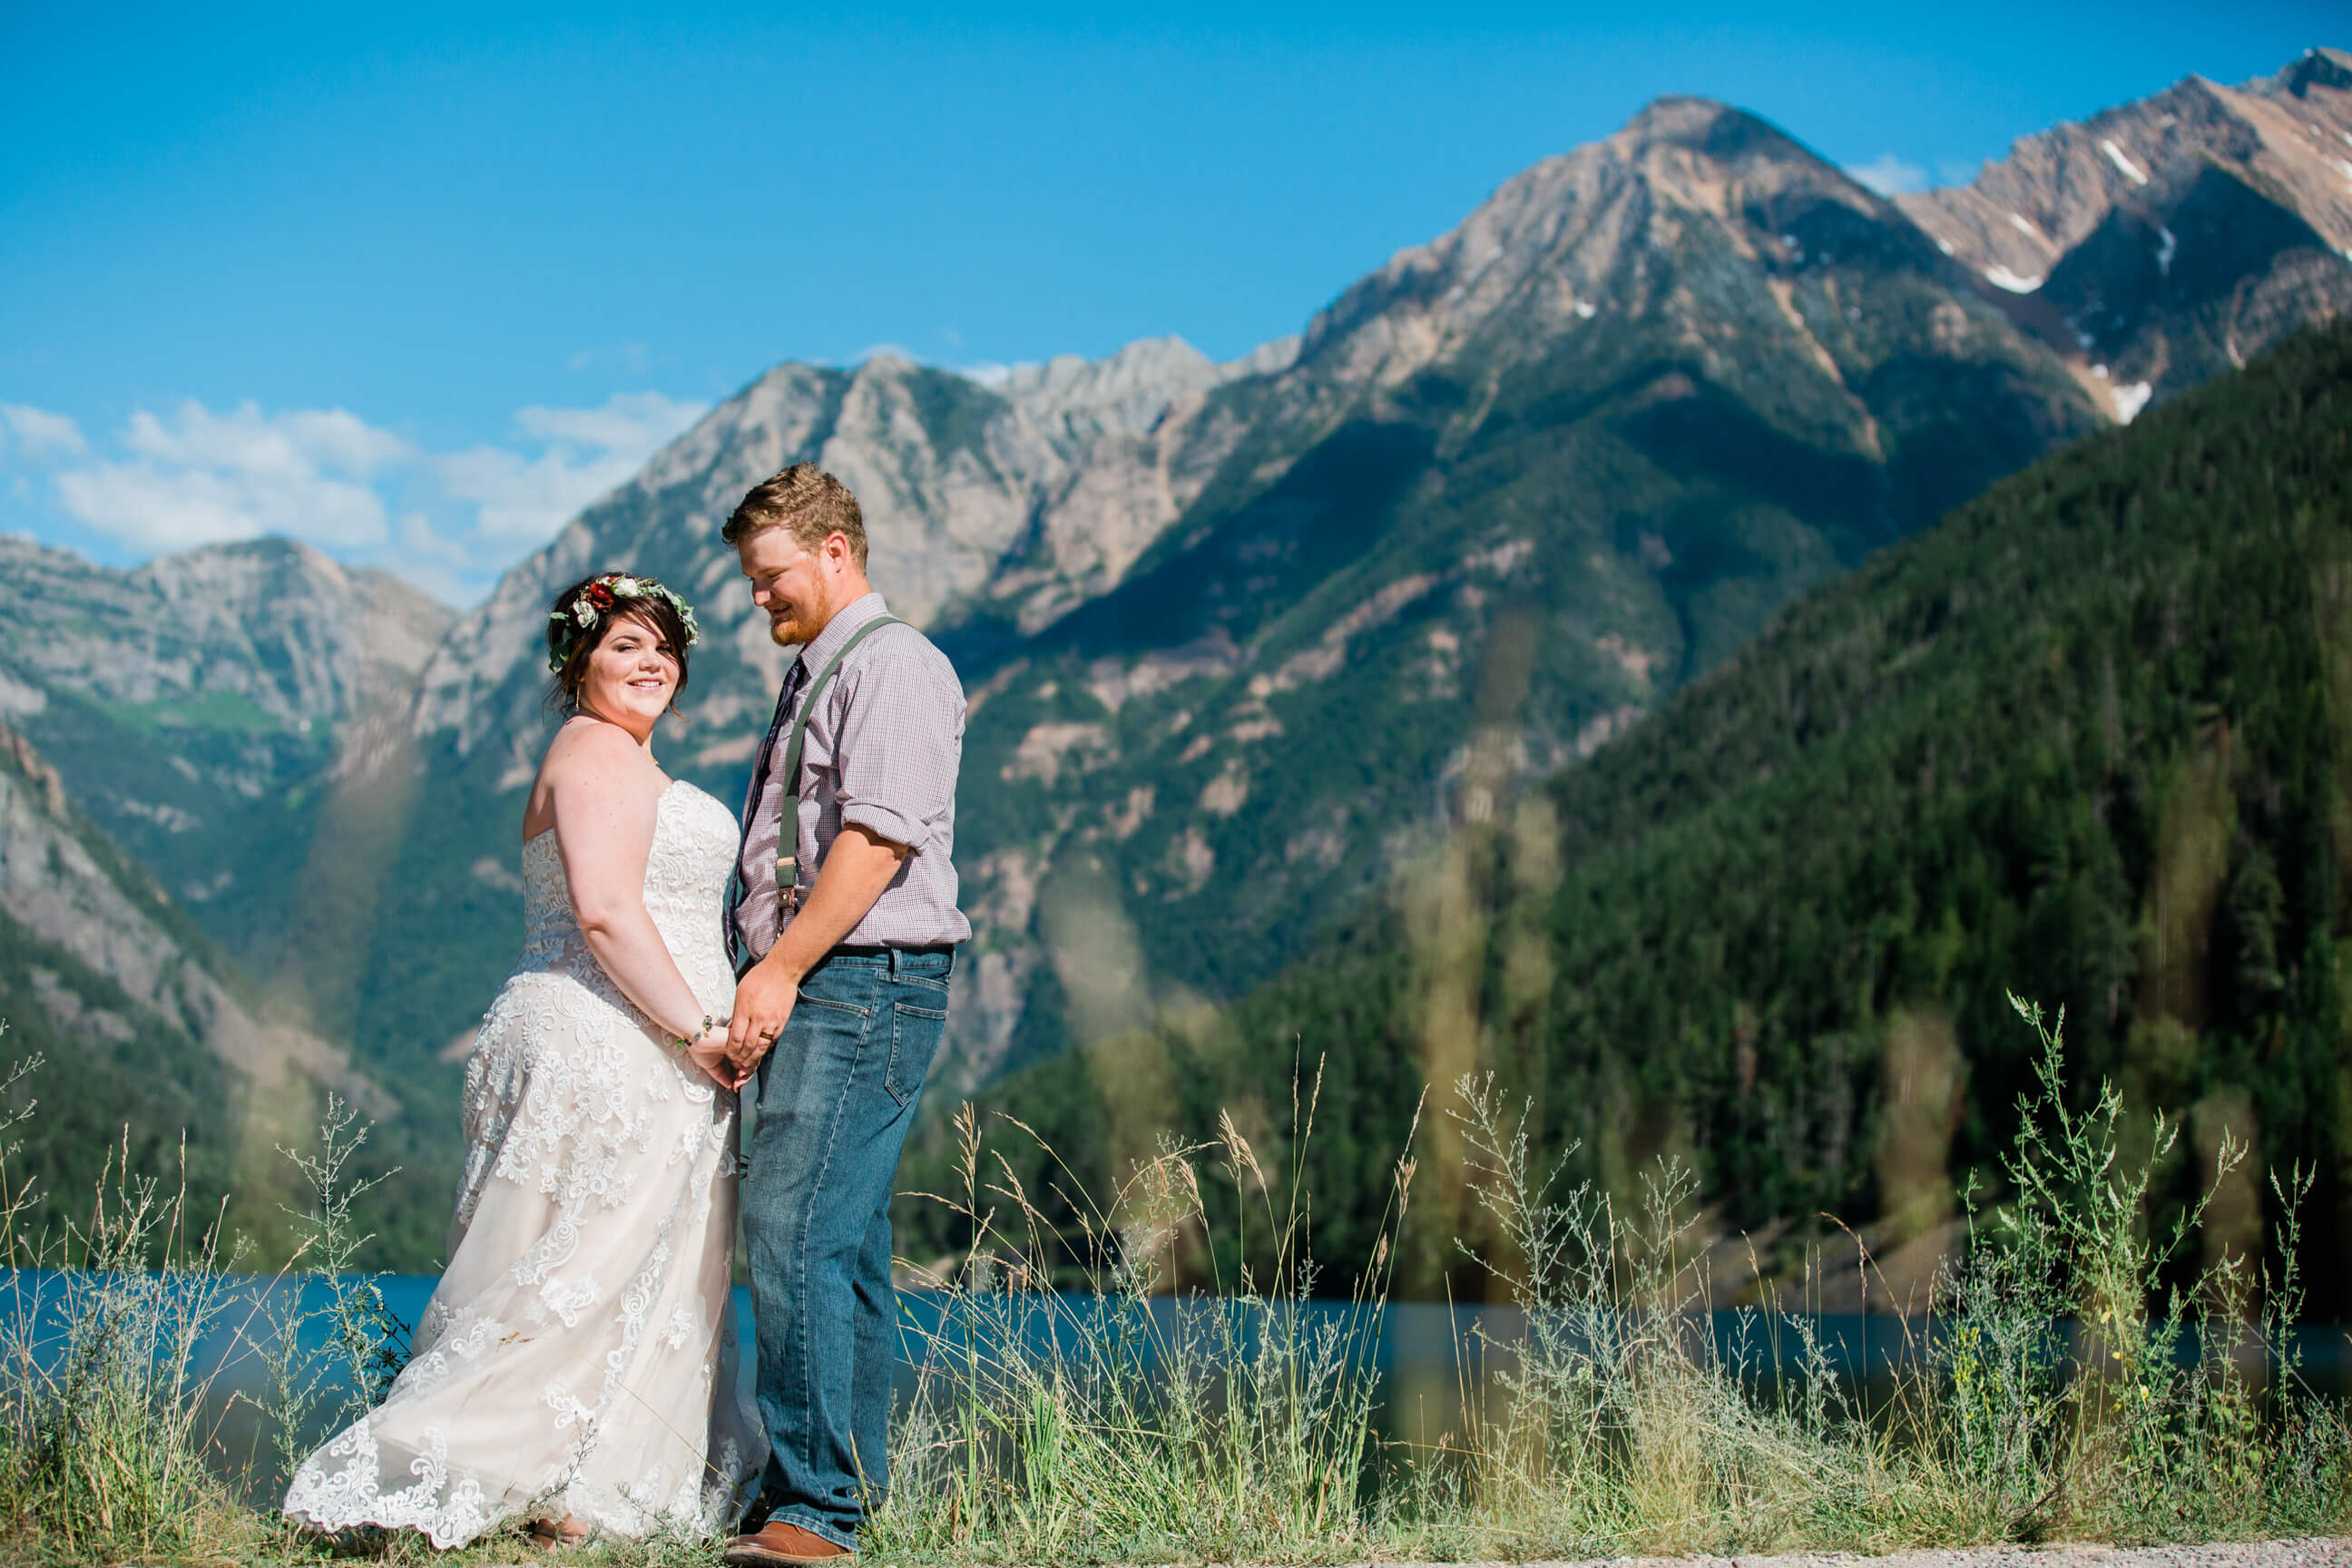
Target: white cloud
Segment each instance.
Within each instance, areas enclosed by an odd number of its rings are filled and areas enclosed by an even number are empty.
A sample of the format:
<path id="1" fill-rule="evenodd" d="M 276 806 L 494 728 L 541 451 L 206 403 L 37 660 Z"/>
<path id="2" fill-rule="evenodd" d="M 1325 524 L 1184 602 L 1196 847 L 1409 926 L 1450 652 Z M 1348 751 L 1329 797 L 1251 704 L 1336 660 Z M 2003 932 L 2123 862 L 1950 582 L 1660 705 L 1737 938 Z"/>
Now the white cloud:
<path id="1" fill-rule="evenodd" d="M 995 363 L 980 363 L 955 367 L 958 374 L 980 385 L 992 390 L 1002 386 L 1017 369 L 1027 368 L 1024 364 Z"/>
<path id="2" fill-rule="evenodd" d="M 487 445 L 436 459 L 441 488 L 448 496 L 476 507 L 476 531 L 487 543 L 535 545 L 551 537 L 577 511 L 630 478 L 651 456 L 700 416 L 706 406 L 649 394 L 616 395 L 599 409 L 561 409 L 533 406 L 519 411 L 516 423 L 525 435 L 544 447 L 536 456 Z"/>
<path id="3" fill-rule="evenodd" d="M 78 455 L 87 450 L 87 444 L 76 422 L 68 416 L 24 405 L 0 404 L 0 425 L 5 426 L 17 451 L 35 461 L 55 457 Z"/>
<path id="4" fill-rule="evenodd" d="M 1867 163 L 1848 166 L 1844 172 L 1858 183 L 1880 195 L 1890 197 L 1898 194 L 1916 193 L 1927 190 L 1928 183 L 1927 171 L 1923 166 L 1904 160 L 1893 153 L 1886 153 Z"/>
<path id="5" fill-rule="evenodd" d="M 708 405 L 674 400 L 656 393 L 614 395 L 602 408 L 569 410 L 529 405 L 519 412 L 516 422 L 527 434 L 544 439 L 639 452 L 646 458 L 693 423 Z"/>
<path id="6" fill-rule="evenodd" d="M 647 372 L 650 363 L 649 346 L 642 342 L 628 342 L 614 345 L 583 347 L 566 358 L 566 368 L 576 374 L 602 363 L 631 376 L 642 376 Z"/>
<path id="7" fill-rule="evenodd" d="M 385 563 L 411 583 L 453 606 L 465 606 L 478 598 L 483 586 L 482 574 L 464 542 L 443 536 L 424 513 L 412 511 L 400 518 L 397 529 L 399 554 Z"/>
<path id="8" fill-rule="evenodd" d="M 531 406 L 519 410 L 510 443 L 434 453 L 342 409 L 265 412 L 251 401 L 221 412 L 190 399 L 163 415 L 142 408 L 96 449 L 69 417 L 19 405 L 0 405 L 0 472 L 21 495 L 32 479 L 45 479 L 64 514 L 133 552 L 164 552 L 270 533 L 305 540 L 357 563 L 386 565 L 455 604 L 476 599 L 496 574 L 549 538 L 583 507 L 629 479 L 654 453 L 700 417 L 705 405 L 651 393 L 616 395 L 596 408 Z"/>
<path id="9" fill-rule="evenodd" d="M 134 413 L 122 440 L 136 452 L 163 463 L 267 476 L 290 476 L 332 468 L 360 479 L 410 456 L 408 446 L 394 435 L 370 426 L 344 410 L 300 410 L 268 417 L 249 400 L 225 416 L 216 415 L 194 400 L 186 400 L 168 423 L 145 410 Z"/>
<path id="10" fill-rule="evenodd" d="M 882 342 L 867 345 L 853 357 L 852 363 L 861 366 L 876 359 L 901 361 L 919 367 L 942 369 L 991 389 L 999 387 L 1014 372 L 1034 367 L 1034 362 L 992 362 L 958 363 L 934 358 L 905 344 L 893 342 Z M 950 329 L 941 331 L 961 347 L 961 337 Z"/>
<path id="11" fill-rule="evenodd" d="M 222 416 L 190 399 L 167 417 L 137 410 L 119 439 L 128 460 L 101 460 L 65 468 L 57 475 L 58 490 L 68 512 L 96 530 L 133 547 L 169 550 L 274 532 L 344 549 L 376 544 L 386 537 L 384 503 L 366 481 L 408 457 L 406 443 L 341 409 L 266 416 L 250 401 Z"/>
<path id="12" fill-rule="evenodd" d="M 277 533 L 343 548 L 373 545 L 385 538 L 383 504 L 363 486 L 315 475 L 254 479 L 201 469 L 168 472 L 150 464 L 100 463 L 58 474 L 57 487 L 69 514 L 133 548 L 172 551 L 214 542 Z"/>
<path id="13" fill-rule="evenodd" d="M 463 544 L 442 535 L 424 513 L 413 511 L 402 516 L 399 525 L 399 546 L 412 556 L 440 561 L 453 567 L 462 568 L 468 564 L 467 553 Z"/>

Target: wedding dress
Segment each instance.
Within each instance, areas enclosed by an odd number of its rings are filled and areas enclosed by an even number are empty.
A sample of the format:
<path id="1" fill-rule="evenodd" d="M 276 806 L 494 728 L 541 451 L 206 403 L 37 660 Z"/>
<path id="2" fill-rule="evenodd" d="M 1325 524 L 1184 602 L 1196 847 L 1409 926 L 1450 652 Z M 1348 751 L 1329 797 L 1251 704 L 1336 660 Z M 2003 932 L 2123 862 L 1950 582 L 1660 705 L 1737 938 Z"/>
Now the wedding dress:
<path id="1" fill-rule="evenodd" d="M 700 1534 L 733 1524 L 765 1455 L 758 1421 L 739 1390 L 730 1276 L 737 1213 L 736 1096 L 718 1089 L 615 987 L 584 944 L 551 829 L 525 843 L 526 942 L 523 956 L 488 1011 L 465 1072 L 466 1158 L 446 1270 L 415 1331 L 412 1356 L 382 1405 L 312 1454 L 293 1476 L 284 1510 L 326 1531 L 358 1525 L 415 1528 L 442 1548 L 466 1543 L 510 1517 L 574 1519 L 630 1537 L 667 1526 Z M 722 1018 L 731 1007 L 733 976 L 723 944 L 721 901 L 740 846 L 734 815 L 694 786 L 673 782 L 660 796 L 643 893 L 646 908 L 703 1008 Z"/>

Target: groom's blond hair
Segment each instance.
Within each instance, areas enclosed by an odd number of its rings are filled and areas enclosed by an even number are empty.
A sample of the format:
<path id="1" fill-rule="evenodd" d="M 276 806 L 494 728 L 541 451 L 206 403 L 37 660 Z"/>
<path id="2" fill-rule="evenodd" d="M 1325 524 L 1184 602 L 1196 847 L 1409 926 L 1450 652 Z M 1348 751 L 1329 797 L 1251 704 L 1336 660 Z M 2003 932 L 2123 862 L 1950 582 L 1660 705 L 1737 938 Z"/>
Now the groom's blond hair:
<path id="1" fill-rule="evenodd" d="M 866 568 L 867 547 L 860 507 L 852 492 L 839 480 L 810 461 L 791 465 L 751 489 L 722 528 L 722 539 L 731 547 L 771 528 L 786 527 L 802 548 L 813 553 L 821 551 L 827 537 L 841 532 L 860 572 Z"/>

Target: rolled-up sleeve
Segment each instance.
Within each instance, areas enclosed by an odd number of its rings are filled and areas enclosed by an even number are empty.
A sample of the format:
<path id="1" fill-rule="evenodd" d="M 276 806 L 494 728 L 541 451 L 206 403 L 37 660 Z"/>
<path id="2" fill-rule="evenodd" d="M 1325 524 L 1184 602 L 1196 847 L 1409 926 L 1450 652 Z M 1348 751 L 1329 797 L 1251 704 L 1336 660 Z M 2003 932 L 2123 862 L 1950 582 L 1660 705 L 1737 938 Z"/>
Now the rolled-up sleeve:
<path id="1" fill-rule="evenodd" d="M 926 643 L 922 658 L 877 660 L 855 673 L 843 669 L 839 739 L 835 746 L 839 818 L 919 855 L 951 839 L 954 797 L 965 719 L 965 700 L 947 661 Z"/>

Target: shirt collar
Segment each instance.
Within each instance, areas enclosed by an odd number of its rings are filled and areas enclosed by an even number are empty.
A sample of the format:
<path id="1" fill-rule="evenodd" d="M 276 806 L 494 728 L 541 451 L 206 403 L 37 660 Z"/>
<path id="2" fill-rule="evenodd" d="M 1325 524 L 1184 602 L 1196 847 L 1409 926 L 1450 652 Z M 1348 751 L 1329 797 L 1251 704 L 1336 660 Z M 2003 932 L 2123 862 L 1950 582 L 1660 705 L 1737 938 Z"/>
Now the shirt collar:
<path id="1" fill-rule="evenodd" d="M 802 649 L 799 660 L 812 674 L 821 669 L 860 627 L 887 614 L 887 605 L 879 591 L 871 591 L 836 611 L 821 633 Z"/>

